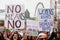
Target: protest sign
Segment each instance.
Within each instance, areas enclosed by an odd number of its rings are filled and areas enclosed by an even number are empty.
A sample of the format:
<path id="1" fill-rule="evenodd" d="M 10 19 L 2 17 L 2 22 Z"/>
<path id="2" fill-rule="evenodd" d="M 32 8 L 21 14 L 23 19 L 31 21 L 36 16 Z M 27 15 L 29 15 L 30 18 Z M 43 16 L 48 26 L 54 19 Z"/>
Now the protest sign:
<path id="1" fill-rule="evenodd" d="M 15 5 L 7 5 L 6 8 L 5 20 L 5 24 L 6 28 L 19 29 L 23 29 L 25 25 L 24 24 L 24 16 L 25 18 L 24 13 L 24 9 L 25 11 L 23 4 L 19 4 Z"/>
<path id="2" fill-rule="evenodd" d="M 53 9 L 38 9 L 38 15 L 39 27 L 42 28 L 42 31 L 46 31 L 51 32 L 54 26 L 54 16 Z"/>
<path id="3" fill-rule="evenodd" d="M 26 28 L 27 35 L 32 36 L 38 36 L 38 30 L 37 32 L 38 28 L 38 22 L 33 20 L 27 20 L 27 30 Z"/>

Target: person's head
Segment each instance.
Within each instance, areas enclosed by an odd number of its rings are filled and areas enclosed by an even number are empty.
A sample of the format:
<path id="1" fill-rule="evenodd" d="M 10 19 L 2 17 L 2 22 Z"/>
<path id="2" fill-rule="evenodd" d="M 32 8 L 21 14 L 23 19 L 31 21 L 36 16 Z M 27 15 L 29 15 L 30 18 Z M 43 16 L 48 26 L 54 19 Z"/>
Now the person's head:
<path id="1" fill-rule="evenodd" d="M 10 40 L 19 40 L 20 38 L 19 39 L 19 34 L 16 32 L 15 31 Z"/>
<path id="2" fill-rule="evenodd" d="M 48 33 L 40 33 L 38 36 L 39 39 L 42 40 L 47 40 L 48 39 L 47 34 Z"/>
<path id="3" fill-rule="evenodd" d="M 14 34 L 13 37 L 13 39 L 18 39 L 18 34 Z"/>

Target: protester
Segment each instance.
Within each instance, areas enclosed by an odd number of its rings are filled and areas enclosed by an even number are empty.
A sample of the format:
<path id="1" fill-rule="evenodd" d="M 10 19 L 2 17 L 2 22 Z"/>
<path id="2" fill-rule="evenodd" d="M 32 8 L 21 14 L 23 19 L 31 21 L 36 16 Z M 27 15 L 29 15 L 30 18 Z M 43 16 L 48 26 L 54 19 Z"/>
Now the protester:
<path id="1" fill-rule="evenodd" d="M 7 33 L 6 29 L 5 31 L 4 29 L 3 34 L 4 40 L 9 40 Z"/>
<path id="2" fill-rule="evenodd" d="M 11 31 L 7 29 L 7 37 L 9 38 L 12 34 L 12 32 Z"/>
<path id="3" fill-rule="evenodd" d="M 56 33 L 54 32 L 53 31 L 49 39 L 50 40 L 56 40 Z"/>
<path id="4" fill-rule="evenodd" d="M 11 36 L 10 40 L 21 40 L 19 36 L 18 32 L 13 32 L 15 33 Z"/>
<path id="5" fill-rule="evenodd" d="M 48 40 L 47 34 L 48 33 L 44 31 L 44 32 L 39 34 L 38 37 L 38 39 L 36 40 Z"/>
<path id="6" fill-rule="evenodd" d="M 0 40 L 4 40 L 3 35 L 0 31 Z"/>

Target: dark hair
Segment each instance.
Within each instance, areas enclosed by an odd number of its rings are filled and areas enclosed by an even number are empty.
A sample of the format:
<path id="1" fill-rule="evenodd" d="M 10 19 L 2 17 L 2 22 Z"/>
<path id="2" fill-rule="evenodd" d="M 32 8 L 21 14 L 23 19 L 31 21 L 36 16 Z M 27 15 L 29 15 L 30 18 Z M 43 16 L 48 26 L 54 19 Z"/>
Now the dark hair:
<path id="1" fill-rule="evenodd" d="M 3 34 L 0 32 L 1 36 L 0 34 L 0 40 L 4 40 Z"/>
<path id="2" fill-rule="evenodd" d="M 49 40 L 53 40 L 51 39 L 56 38 L 56 33 L 54 32 L 53 31 L 49 39 Z"/>
<path id="3" fill-rule="evenodd" d="M 27 40 L 31 40 L 32 40 L 32 36 L 28 36 L 27 35 Z M 28 38 L 30 37 L 30 39 Z"/>
<path id="4" fill-rule="evenodd" d="M 13 39 L 14 34 L 17 34 L 18 35 L 18 39 L 16 40 L 21 40 L 19 36 L 18 32 L 13 32 L 15 33 L 11 36 L 10 40 L 14 40 Z"/>

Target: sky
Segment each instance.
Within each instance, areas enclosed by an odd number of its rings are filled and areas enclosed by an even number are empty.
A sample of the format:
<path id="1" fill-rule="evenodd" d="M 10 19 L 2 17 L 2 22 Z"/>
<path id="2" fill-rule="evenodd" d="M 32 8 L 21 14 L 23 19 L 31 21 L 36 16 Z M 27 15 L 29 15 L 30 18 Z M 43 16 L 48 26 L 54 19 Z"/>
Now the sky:
<path id="1" fill-rule="evenodd" d="M 27 8 L 30 13 L 30 16 L 33 17 L 34 17 L 35 13 L 36 5 L 39 3 L 37 2 L 42 2 L 45 8 L 50 8 L 50 0 L 0 0 L 0 9 L 6 9 L 6 5 L 10 5 L 17 4 L 23 4 L 25 8 L 25 11 Z M 0 20 L 3 19 L 4 21 L 5 17 L 5 11 L 4 13 L 0 13 Z"/>

